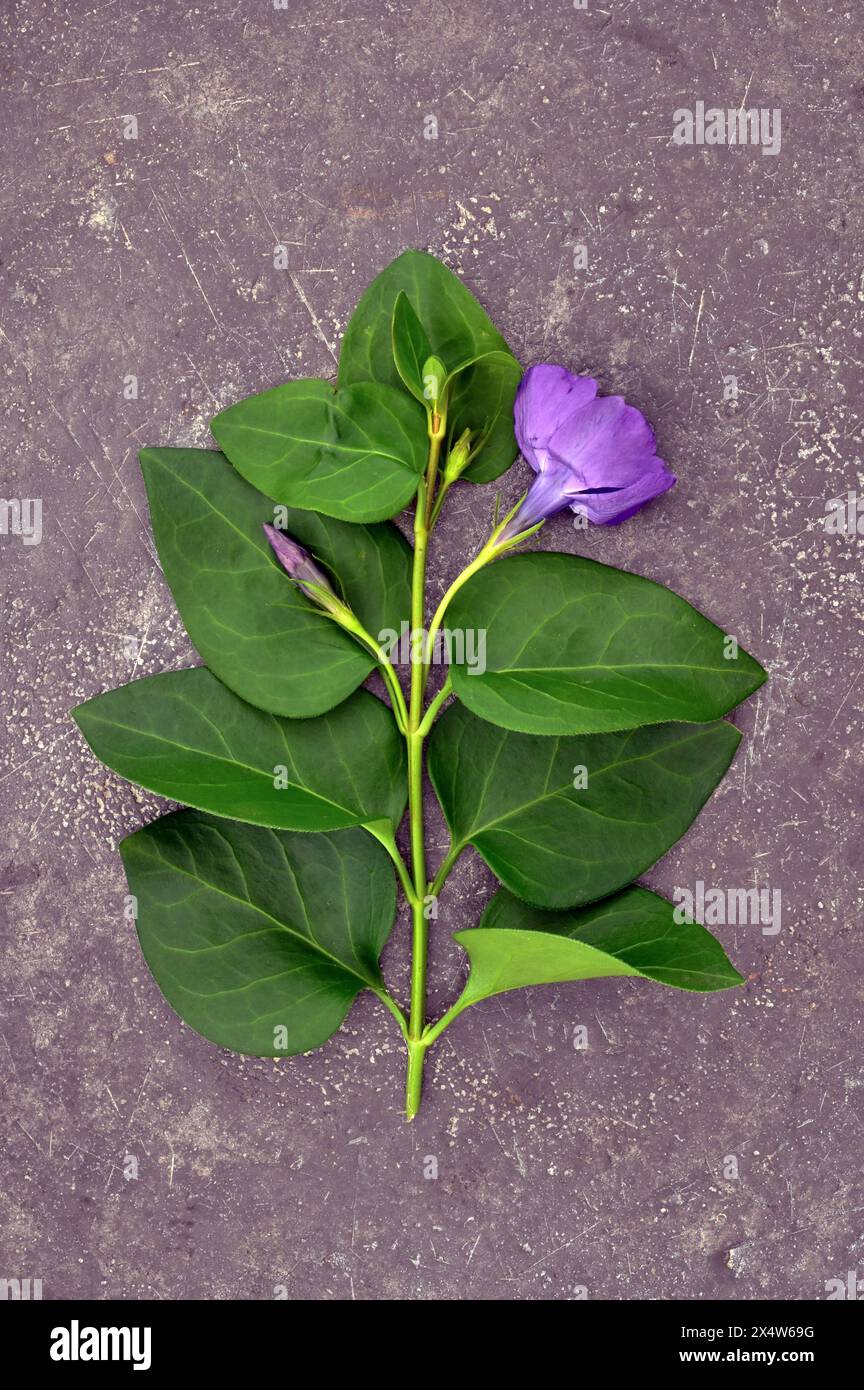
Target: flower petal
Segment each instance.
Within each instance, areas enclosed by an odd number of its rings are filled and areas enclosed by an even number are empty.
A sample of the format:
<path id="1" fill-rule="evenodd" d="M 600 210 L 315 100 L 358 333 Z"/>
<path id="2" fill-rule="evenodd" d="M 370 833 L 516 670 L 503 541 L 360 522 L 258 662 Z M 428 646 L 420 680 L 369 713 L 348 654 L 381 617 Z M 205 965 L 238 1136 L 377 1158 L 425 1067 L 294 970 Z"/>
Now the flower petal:
<path id="1" fill-rule="evenodd" d="M 593 489 L 626 486 L 635 481 L 646 468 L 650 469 L 656 456 L 656 442 L 653 430 L 639 410 L 626 404 L 622 396 L 613 396 L 597 399 L 562 423 L 549 442 L 550 454 L 574 470 L 580 479 L 582 489 Z"/>
<path id="2" fill-rule="evenodd" d="M 552 436 L 567 419 L 595 398 L 598 383 L 590 377 L 574 375 L 561 366 L 549 364 L 540 364 L 532 367 L 524 374 L 517 393 L 514 408 L 515 432 L 523 455 L 535 471 L 540 471 L 547 463 L 544 453 Z"/>
<path id="3" fill-rule="evenodd" d="M 657 466 L 643 472 L 629 484 L 620 488 L 592 492 L 584 491 L 570 504 L 573 510 L 583 512 L 595 524 L 617 524 L 627 519 L 653 498 L 667 492 L 678 480 L 658 457 L 653 462 Z"/>
<path id="4" fill-rule="evenodd" d="M 499 536 L 499 541 L 505 541 L 529 529 L 538 522 L 546 519 L 573 503 L 577 491 L 573 484 L 572 474 L 562 466 L 553 466 L 540 471 L 533 481 L 517 513 L 513 516 Z"/>

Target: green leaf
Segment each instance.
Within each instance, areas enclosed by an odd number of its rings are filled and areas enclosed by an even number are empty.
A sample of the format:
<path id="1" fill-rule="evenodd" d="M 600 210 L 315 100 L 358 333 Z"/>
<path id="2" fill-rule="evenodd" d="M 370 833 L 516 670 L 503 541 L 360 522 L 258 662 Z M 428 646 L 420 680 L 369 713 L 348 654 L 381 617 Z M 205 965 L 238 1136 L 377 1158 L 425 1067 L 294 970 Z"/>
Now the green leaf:
<path id="1" fill-rule="evenodd" d="M 448 437 L 452 442 L 467 428 L 490 431 L 486 444 L 463 476 L 475 482 L 491 481 L 509 468 L 517 453 L 512 414 L 513 400 L 522 370 L 482 307 L 459 278 L 434 257 L 414 250 L 404 252 L 378 275 L 362 296 L 342 341 L 338 378 L 341 387 L 368 380 L 399 387 L 401 380 L 394 358 L 392 327 L 395 308 L 400 294 L 406 295 L 432 349 L 451 373 L 460 372 L 452 386 L 448 416 Z"/>
<path id="2" fill-rule="evenodd" d="M 645 578 L 578 557 L 542 552 L 508 557 L 473 576 L 452 601 L 447 616 L 448 629 L 486 631 L 485 672 L 472 675 L 464 664 L 453 667 L 453 689 L 473 712 L 504 727 L 528 733 L 563 734 L 604 732 L 670 720 L 707 721 L 720 717 L 752 693 L 767 677 L 761 666 L 741 648 L 727 658 L 728 640 L 725 634 L 677 594 Z"/>
<path id="3" fill-rule="evenodd" d="M 274 713 L 300 719 L 322 713 L 345 699 L 368 675 L 375 661 L 360 645 L 320 612 L 297 588 L 275 561 L 261 526 L 274 520 L 274 505 L 242 479 L 219 452 L 192 449 L 144 449 L 140 458 L 149 499 L 154 535 L 165 576 L 191 640 L 207 665 L 225 684 L 250 703 Z M 375 635 L 383 629 L 398 629 L 410 611 L 410 550 L 395 526 L 352 526 L 305 511 L 286 510 L 279 523 L 329 569 L 365 627 Z"/>
<path id="4" fill-rule="evenodd" d="M 399 390 L 368 381 L 338 390 L 324 380 L 295 380 L 248 398 L 218 414 L 211 424 L 212 433 L 233 465 L 255 487 L 278 502 L 357 523 L 378 521 L 397 515 L 413 499 L 426 464 L 428 445 L 425 414 Z"/>
<path id="5" fill-rule="evenodd" d="M 425 394 L 423 366 L 432 354 L 432 349 L 424 328 L 413 309 L 406 295 L 400 291 L 396 298 L 392 321 L 392 347 L 394 363 L 403 384 L 425 408 L 428 403 Z"/>
<path id="6" fill-rule="evenodd" d="M 405 807 L 406 752 L 391 715 L 380 701 L 362 689 L 331 712 L 310 720 L 287 720 L 258 710 L 237 697 L 204 667 L 147 677 L 78 705 L 73 715 L 96 756 L 122 776 L 158 794 L 208 812 L 261 825 L 299 831 L 332 830 L 383 819 L 397 827 Z"/>
<path id="7" fill-rule="evenodd" d="M 359 828 L 310 836 L 237 824 L 192 810 L 166 816 L 122 841 L 120 848 L 131 892 L 137 901 L 137 928 L 144 956 L 168 1003 L 191 1028 L 218 1045 L 257 1056 L 293 1055 L 318 1047 L 337 1030 L 361 989 L 384 990 L 377 960 L 391 930 L 395 909 L 395 881 L 385 851 Z"/>
<path id="8" fill-rule="evenodd" d="M 435 404 L 443 400 L 448 379 L 446 367 L 437 356 L 428 356 L 421 369 L 424 386 L 424 396 L 427 406 L 432 405 L 434 410 Z"/>
<path id="9" fill-rule="evenodd" d="M 665 985 L 697 992 L 723 990 L 743 983 L 743 978 L 732 966 L 721 944 L 703 926 L 694 922 L 676 923 L 674 905 L 649 890 L 632 886 L 598 903 L 572 911 L 550 912 L 529 906 L 502 889 L 490 901 L 478 929 L 459 932 L 455 938 L 471 957 L 472 971 L 466 991 L 471 997 L 468 1002 L 520 986 L 619 975 L 637 975 Z"/>
<path id="10" fill-rule="evenodd" d="M 515 396 L 522 374 L 520 364 L 507 352 L 494 352 L 482 356 L 460 373 L 452 387 L 448 419 L 448 433 L 451 440 L 457 439 L 466 428 L 479 429 L 485 437 L 475 459 L 462 475 L 463 479 L 478 484 L 493 481 L 510 467 L 518 451 L 514 433 L 513 410 Z"/>
<path id="11" fill-rule="evenodd" d="M 665 724 L 614 734 L 553 739 L 519 734 L 485 723 L 456 703 L 436 723 L 430 740 L 429 773 L 449 825 L 456 852 L 471 843 L 503 884 L 519 897 L 543 907 L 562 908 L 590 902 L 616 891 L 653 865 L 685 832 L 729 766 L 741 735 L 725 722 L 701 725 Z"/>

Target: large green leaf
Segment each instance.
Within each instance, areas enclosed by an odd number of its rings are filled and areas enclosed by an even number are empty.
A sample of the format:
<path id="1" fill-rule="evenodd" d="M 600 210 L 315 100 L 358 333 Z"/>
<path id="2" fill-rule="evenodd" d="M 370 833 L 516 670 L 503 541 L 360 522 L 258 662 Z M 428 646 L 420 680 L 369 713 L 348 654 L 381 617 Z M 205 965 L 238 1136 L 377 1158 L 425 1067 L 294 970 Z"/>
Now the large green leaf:
<path id="1" fill-rule="evenodd" d="M 701 725 L 664 724 L 616 734 L 550 738 L 513 733 L 478 719 L 457 703 L 435 725 L 430 742 L 429 771 L 458 852 L 471 843 L 505 886 L 522 898 L 543 907 L 561 908 L 589 902 L 610 894 L 645 871 L 683 835 L 729 766 L 741 735 L 725 722 Z"/>
<path id="2" fill-rule="evenodd" d="M 231 462 L 250 483 L 275 501 L 357 523 L 378 521 L 398 515 L 413 498 L 426 463 L 428 446 L 425 412 L 401 390 L 368 381 L 337 390 L 327 382 L 311 379 L 292 381 L 246 399 L 218 414 L 211 424 L 212 433 Z"/>
<path id="3" fill-rule="evenodd" d="M 457 933 L 456 938 L 470 956 L 473 970 L 466 990 L 471 1002 L 494 993 L 526 985 L 618 975 L 637 975 L 670 986 L 698 992 L 721 990 L 743 983 L 717 939 L 697 922 L 676 923 L 674 905 L 649 890 L 632 886 L 600 902 L 571 911 L 550 912 L 528 905 L 501 888 L 488 905 L 478 929 Z"/>
<path id="4" fill-rule="evenodd" d="M 725 634 L 677 594 L 645 578 L 576 556 L 541 552 L 508 557 L 476 574 L 459 592 L 448 610 L 447 628 L 486 631 L 485 672 L 472 675 L 464 664 L 453 667 L 455 693 L 478 715 L 510 729 L 537 734 L 601 733 L 669 720 L 708 721 L 722 716 L 755 690 L 765 680 L 765 671 L 742 649 L 734 650 Z"/>
<path id="5" fill-rule="evenodd" d="M 191 640 L 205 662 L 225 684 L 249 702 L 274 713 L 300 719 L 321 713 L 342 701 L 366 678 L 375 663 L 370 655 L 312 604 L 277 565 L 261 526 L 274 520 L 274 505 L 242 479 L 220 452 L 190 449 L 144 449 L 140 460 L 149 498 L 154 534 L 163 570 Z M 410 549 L 392 525 L 354 526 L 301 510 L 286 509 L 278 522 L 327 567 L 366 628 L 376 636 L 382 629 L 398 629 L 410 610 Z"/>
<path id="6" fill-rule="evenodd" d="M 385 851 L 363 831 L 357 828 L 311 836 L 244 825 L 191 810 L 166 816 L 122 841 L 120 848 L 131 892 L 137 900 L 137 928 L 144 956 L 167 1001 L 194 1030 L 219 1045 L 248 1054 L 266 1056 L 302 1053 L 323 1044 L 339 1027 L 357 994 L 366 986 L 379 993 L 384 988 L 377 960 L 391 929 L 395 910 L 395 881 Z"/>
<path id="7" fill-rule="evenodd" d="M 458 277 L 434 257 L 411 249 L 402 254 L 375 278 L 362 297 L 350 321 L 341 346 L 338 379 L 342 386 L 370 380 L 397 387 L 402 385 L 393 354 L 393 320 L 398 296 L 403 292 L 420 323 L 433 353 L 441 359 L 449 372 L 460 371 L 452 385 L 447 434 L 452 441 L 466 428 L 489 431 L 487 442 L 464 476 L 473 482 L 491 481 L 508 468 L 517 454 L 512 415 L 513 399 L 522 372 L 506 343 L 476 299 Z"/>
<path id="8" fill-rule="evenodd" d="M 72 714 L 97 757 L 122 776 L 168 798 L 219 815 L 267 826 L 300 831 L 321 831 L 384 820 L 397 827 L 406 803 L 404 743 L 389 712 L 377 698 L 362 689 L 329 713 L 307 720 L 288 720 L 260 711 L 237 697 L 204 667 L 152 676 L 105 693 L 79 706 Z"/>

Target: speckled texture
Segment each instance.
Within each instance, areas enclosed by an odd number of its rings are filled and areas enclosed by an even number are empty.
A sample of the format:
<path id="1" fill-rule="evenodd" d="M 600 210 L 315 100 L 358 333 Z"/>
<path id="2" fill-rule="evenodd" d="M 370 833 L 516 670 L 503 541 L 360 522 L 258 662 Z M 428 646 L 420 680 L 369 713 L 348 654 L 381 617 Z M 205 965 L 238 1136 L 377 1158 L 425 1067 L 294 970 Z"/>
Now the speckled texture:
<path id="1" fill-rule="evenodd" d="M 861 1054 L 861 558 L 864 538 L 824 533 L 825 501 L 862 485 L 861 9 L 850 3 L 652 0 L 575 9 L 567 1 L 414 6 L 377 0 L 191 7 L 176 0 L 32 3 L 2 14 L 5 101 L 2 254 L 3 494 L 44 499 L 42 545 L 0 535 L 3 596 L 2 944 L 3 1153 L 0 1276 L 42 1277 L 45 1298 L 271 1298 L 281 1285 L 291 1299 L 825 1298 L 825 1283 L 864 1261 Z M 730 775 L 686 838 L 648 877 L 648 883 L 781 888 L 783 929 L 717 928 L 748 982 L 744 990 L 701 999 L 630 981 L 538 989 L 484 1004 L 461 1018 L 430 1058 L 424 1113 L 411 1128 L 400 1120 L 403 1053 L 392 1019 L 369 997 L 322 1052 L 276 1063 L 225 1055 L 180 1025 L 151 981 L 123 912 L 125 887 L 116 842 L 163 808 L 95 763 L 67 716 L 81 697 L 194 658 L 155 560 L 135 451 L 143 444 L 205 445 L 214 411 L 287 375 L 332 374 L 339 335 L 367 280 L 407 244 L 433 250 L 466 277 L 524 361 L 560 360 L 623 393 L 652 419 L 679 487 L 624 527 L 581 534 L 559 518 L 543 540 L 671 583 L 771 667 L 771 681 L 737 717 L 746 739 Z M 782 152 L 672 144 L 672 111 L 698 102 L 737 105 L 782 109 Z M 446 891 L 432 949 L 433 1010 L 454 996 L 462 961 L 448 933 L 475 921 L 492 882 L 479 860 L 463 860 Z M 434 583 L 452 575 L 488 526 L 492 488 L 457 491 L 433 548 Z M 400 920 L 385 962 L 394 987 L 404 990 L 406 922 Z M 503 487 L 512 500 L 527 482 L 521 465 Z M 289 270 L 273 269 L 275 243 L 288 245 Z M 574 1025 L 587 1026 L 588 1050 L 573 1049 Z M 123 399 L 126 374 L 138 376 L 138 400 Z M 137 115 L 138 140 L 124 139 L 124 115 Z M 729 374 L 738 376 L 738 402 L 722 398 Z M 426 115 L 438 120 L 438 141 L 423 139 Z"/>

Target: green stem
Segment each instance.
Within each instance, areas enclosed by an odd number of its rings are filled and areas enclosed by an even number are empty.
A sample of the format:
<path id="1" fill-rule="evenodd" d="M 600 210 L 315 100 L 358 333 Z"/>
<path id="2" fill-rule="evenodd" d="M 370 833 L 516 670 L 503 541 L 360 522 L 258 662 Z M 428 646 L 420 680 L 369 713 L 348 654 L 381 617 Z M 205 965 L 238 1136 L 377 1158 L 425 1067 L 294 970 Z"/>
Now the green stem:
<path id="1" fill-rule="evenodd" d="M 364 633 L 361 639 L 375 657 L 378 663 L 380 671 L 390 694 L 391 704 L 397 725 L 401 733 L 407 732 L 408 720 L 408 712 L 403 693 L 398 678 L 386 652 L 368 633 Z"/>
<path id="2" fill-rule="evenodd" d="M 428 924 L 423 912 L 427 884 L 426 879 L 423 813 L 423 740 L 419 733 L 408 734 L 408 769 L 411 858 L 414 892 L 412 907 L 414 914 L 414 951 L 421 947 L 422 960 L 412 960 L 412 1036 L 419 1037 L 422 1032 L 424 1020 L 422 1016 L 425 1004 L 425 949 Z"/>
<path id="3" fill-rule="evenodd" d="M 423 1042 L 427 1048 L 433 1044 L 440 1035 L 472 1001 L 460 999 L 435 1023 L 428 1026 L 424 1032 Z"/>
<path id="4" fill-rule="evenodd" d="M 415 633 L 423 632 L 425 617 L 425 596 L 428 531 L 425 519 L 426 486 L 422 482 L 418 491 L 415 516 L 413 568 L 412 572 L 411 625 L 412 648 Z M 423 694 L 422 663 L 412 663 L 409 713 L 407 731 L 408 735 L 420 728 Z"/>
<path id="5" fill-rule="evenodd" d="M 442 706 L 452 693 L 452 680 L 449 672 L 444 684 L 428 706 L 418 731 L 419 735 L 425 739 L 428 735 Z"/>
<path id="6" fill-rule="evenodd" d="M 390 693 L 391 703 L 398 728 L 402 734 L 407 731 L 408 715 L 403 693 L 394 669 L 383 651 L 378 658 L 380 670 Z"/>
<path id="7" fill-rule="evenodd" d="M 406 1020 L 403 1012 L 399 1006 L 386 989 L 382 988 L 374 991 L 376 995 L 393 1015 L 397 1021 L 404 1039 L 408 1042 L 408 1033 Z"/>
<path id="8" fill-rule="evenodd" d="M 497 553 L 494 548 L 487 543 L 472 562 L 456 578 L 446 591 L 434 613 L 429 629 L 425 646 L 425 659 L 423 667 L 421 695 L 427 684 L 435 638 L 441 626 L 448 607 L 452 599 L 469 579 L 493 559 Z"/>
<path id="9" fill-rule="evenodd" d="M 408 792 L 412 873 L 413 877 L 411 991 L 408 1037 L 409 1060 L 406 1087 L 406 1117 L 411 1120 L 419 1108 L 425 1051 L 420 1042 L 425 1025 L 426 971 L 428 940 L 428 923 L 424 911 L 427 882 L 426 877 L 423 802 L 423 736 L 421 732 L 423 691 L 423 665 L 412 662 L 410 701 L 406 739 L 408 758 Z M 418 490 L 415 516 L 414 555 L 412 579 L 411 634 L 423 631 L 425 614 L 425 591 L 428 532 L 426 521 L 427 488 L 424 480 Z M 440 448 L 440 442 L 433 439 L 430 443 L 430 467 Z"/>
<path id="10" fill-rule="evenodd" d="M 424 1037 L 425 1027 L 428 938 L 428 920 L 426 914 L 427 883 L 425 853 L 423 798 L 424 741 L 452 688 L 449 676 L 424 715 L 423 700 L 428 674 L 431 646 L 424 643 L 421 662 L 412 661 L 410 695 L 405 730 L 408 759 L 408 794 L 413 892 L 406 891 L 412 912 L 411 997 L 406 1039 L 408 1050 L 405 1111 L 407 1120 L 413 1119 L 420 1106 L 426 1045 Z M 427 548 L 433 518 L 437 519 L 441 504 L 433 506 L 438 465 L 444 434 L 443 417 L 438 432 L 430 434 L 429 454 L 426 472 L 418 488 L 415 512 L 411 605 L 412 646 L 416 633 L 424 633 L 425 617 Z"/>
<path id="11" fill-rule="evenodd" d="M 413 905 L 416 896 L 413 883 L 404 860 L 398 849 L 393 832 L 392 825 L 388 822 L 366 823 L 364 828 L 378 840 L 386 850 L 393 863 L 409 904 Z"/>
<path id="12" fill-rule="evenodd" d="M 386 651 L 378 642 L 363 626 L 354 614 L 350 613 L 347 617 L 339 621 L 339 625 L 354 636 L 375 657 L 389 692 L 394 715 L 398 727 L 401 733 L 407 733 L 408 713 L 403 693 L 398 678 Z"/>
<path id="13" fill-rule="evenodd" d="M 468 1003 L 458 1001 L 438 1022 L 427 1027 L 425 1022 L 428 942 L 427 893 L 436 897 L 465 845 L 452 843 L 431 885 L 426 876 L 423 799 L 424 741 L 452 690 L 450 673 L 424 714 L 423 703 L 434 643 L 450 601 L 463 585 L 487 563 L 519 541 L 497 545 L 498 536 L 513 512 L 499 525 L 477 556 L 449 587 L 435 613 L 428 633 L 424 633 L 428 539 L 450 484 L 445 475 L 437 499 L 435 495 L 440 452 L 445 433 L 445 416 L 434 413 L 429 416 L 429 449 L 427 467 L 418 487 L 415 511 L 411 604 L 412 658 L 416 633 L 424 634 L 421 661 L 412 660 L 409 705 L 406 713 L 403 695 L 390 690 L 398 723 L 401 717 L 408 753 L 408 796 L 411 855 L 411 881 L 395 845 L 370 826 L 370 830 L 382 839 L 393 859 L 412 910 L 412 947 L 410 1009 L 406 1028 L 404 1014 L 385 991 L 379 996 L 400 1021 L 408 1052 L 405 1110 L 408 1121 L 417 1114 L 421 1101 L 425 1055 L 428 1047 Z M 389 660 L 381 653 L 386 664 L 383 668 L 386 680 Z"/>
<path id="14" fill-rule="evenodd" d="M 432 529 L 436 523 L 442 507 L 443 503 L 451 484 L 445 477 L 442 482 L 440 487 L 429 517 L 429 528 Z"/>
<path id="15" fill-rule="evenodd" d="M 430 624 L 425 645 L 425 659 L 423 673 L 423 691 L 428 680 L 431 657 L 436 636 L 441 626 L 448 607 L 453 598 L 471 577 L 493 560 L 513 549 L 529 537 L 539 531 L 544 522 L 539 522 L 518 537 L 502 543 L 498 542 L 498 536 L 524 499 L 520 501 L 493 531 L 492 535 L 475 558 L 456 578 L 447 590 L 436 609 Z"/>
<path id="16" fill-rule="evenodd" d="M 438 432 L 433 435 L 431 417 L 429 435 L 430 439 L 428 459 L 426 474 L 426 496 L 424 508 L 424 518 L 426 529 L 431 530 L 433 513 L 437 520 L 437 511 L 433 506 L 440 453 L 446 428 L 445 417 L 440 415 L 436 417 L 438 421 Z"/>
<path id="17" fill-rule="evenodd" d="M 457 845 L 451 845 L 430 886 L 428 892 L 430 897 L 437 897 L 446 880 L 465 847 L 461 844 Z"/>
<path id="18" fill-rule="evenodd" d="M 426 1043 L 421 1040 L 412 1040 L 409 1036 L 407 1040 L 408 1052 L 408 1063 L 406 1083 L 406 1097 L 405 1110 L 407 1120 L 412 1120 L 419 1110 L 422 1096 L 423 1072 L 426 1050 Z"/>

